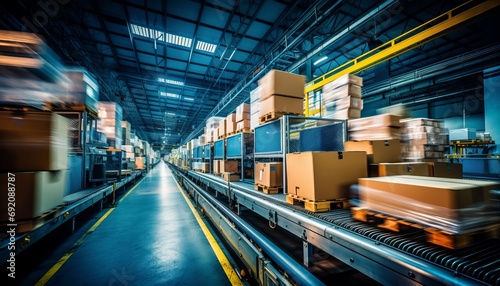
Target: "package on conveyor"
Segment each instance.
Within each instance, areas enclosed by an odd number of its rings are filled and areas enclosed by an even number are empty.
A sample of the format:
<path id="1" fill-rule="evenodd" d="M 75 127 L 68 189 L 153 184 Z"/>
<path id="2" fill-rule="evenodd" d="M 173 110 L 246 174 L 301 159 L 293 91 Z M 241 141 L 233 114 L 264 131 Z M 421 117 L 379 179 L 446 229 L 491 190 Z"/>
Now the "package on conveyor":
<path id="1" fill-rule="evenodd" d="M 459 234 L 485 226 L 496 224 L 500 221 L 498 202 L 493 202 L 490 191 L 500 188 L 500 184 L 496 182 L 431 177 L 411 176 L 390 176 L 375 178 L 359 178 L 359 193 L 362 207 L 374 211 L 382 213 L 412 222 L 446 231 L 453 234 Z"/>
<path id="2" fill-rule="evenodd" d="M 352 151 L 348 152 L 312 152 L 292 153 L 286 154 L 287 193 L 309 200 L 315 201 L 345 199 L 350 198 L 350 186 L 357 183 L 358 179 L 367 177 L 367 167 L 366 152 L 360 151 Z"/>
<path id="3" fill-rule="evenodd" d="M 389 114 L 382 114 L 373 116 L 356 119 L 348 120 L 348 127 L 350 140 L 354 141 L 375 140 L 385 140 L 400 139 L 400 129 L 401 125 L 400 120 L 400 116 Z"/>
<path id="4" fill-rule="evenodd" d="M 217 134 L 221 120 L 226 119 L 223 117 L 209 117 L 206 122 L 205 131 L 206 143 L 211 143 L 219 139 Z"/>
<path id="5" fill-rule="evenodd" d="M 415 118 L 413 119 L 402 119 L 401 122 L 403 126 L 402 131 L 402 151 L 404 160 L 413 160 L 436 159 L 442 158 L 445 147 L 448 142 L 448 130 L 444 128 L 444 121 L 440 120 L 425 118 Z"/>
<path id="6" fill-rule="evenodd" d="M 118 104 L 114 102 L 107 102 L 99 101 L 99 107 L 98 112 L 99 118 L 97 126 L 97 130 L 106 134 L 108 141 L 108 145 L 115 148 L 120 149 L 122 141 L 122 118 L 123 114 L 122 107 Z"/>
<path id="7" fill-rule="evenodd" d="M 321 115 L 323 118 L 342 119 L 355 119 L 361 117 L 361 110 L 363 109 L 362 90 L 363 81 L 362 78 L 351 74 L 347 74 L 325 85 L 322 90 L 321 107 L 322 105 Z"/>
<path id="8" fill-rule="evenodd" d="M 261 186 L 270 187 L 283 187 L 283 162 L 255 162 L 254 169 L 255 179 L 254 183 Z"/>
<path id="9" fill-rule="evenodd" d="M 259 86 L 260 90 L 259 95 L 260 107 L 259 116 L 260 118 L 265 117 L 272 120 L 280 117 L 284 114 L 303 114 L 303 107 L 305 76 L 281 71 L 276 70 L 272 70 L 259 80 Z"/>

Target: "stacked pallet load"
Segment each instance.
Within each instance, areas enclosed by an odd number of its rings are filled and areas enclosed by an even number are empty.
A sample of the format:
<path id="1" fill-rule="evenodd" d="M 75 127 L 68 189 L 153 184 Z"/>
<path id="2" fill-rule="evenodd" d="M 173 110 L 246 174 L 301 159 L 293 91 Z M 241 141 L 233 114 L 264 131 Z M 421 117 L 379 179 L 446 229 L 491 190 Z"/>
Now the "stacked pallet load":
<path id="1" fill-rule="evenodd" d="M 336 208 L 347 208 L 350 195 L 350 186 L 357 183 L 358 179 L 367 177 L 367 169 L 366 152 L 360 151 L 351 151 L 347 152 L 312 152 L 292 153 L 286 154 L 287 193 L 286 197 L 287 203 L 294 204 L 303 203 L 306 209 L 313 212 L 326 211 Z"/>
<path id="2" fill-rule="evenodd" d="M 109 146 L 117 149 L 121 149 L 122 139 L 122 109 L 120 105 L 114 102 L 104 102 L 100 101 L 99 104 L 99 118 L 97 126 L 97 130 L 105 134 L 107 138 Z"/>
<path id="3" fill-rule="evenodd" d="M 303 115 L 303 104 L 304 94 L 305 76 L 276 70 L 272 70 L 259 80 L 260 96 L 259 124 L 261 124 L 281 117 L 286 114 L 299 115 Z"/>
<path id="4" fill-rule="evenodd" d="M 250 105 L 246 103 L 241 103 L 236 109 L 236 133 L 245 132 L 250 132 Z"/>
<path id="5" fill-rule="evenodd" d="M 254 169 L 255 178 L 254 185 L 254 189 L 262 191 L 267 194 L 276 194 L 280 192 L 283 188 L 283 162 L 255 162 Z"/>
<path id="6" fill-rule="evenodd" d="M 226 137 L 232 135 L 236 134 L 236 113 L 230 113 L 226 118 L 226 122 L 225 120 L 226 126 Z"/>
<path id="7" fill-rule="evenodd" d="M 251 131 L 254 131 L 257 126 L 259 125 L 260 107 L 260 92 L 261 88 L 257 86 L 257 88 L 251 91 L 250 94 L 250 127 Z"/>
<path id="8" fill-rule="evenodd" d="M 400 139 L 401 131 L 400 129 L 401 125 L 400 121 L 401 117 L 396 115 L 390 114 L 382 114 L 373 116 L 356 119 L 349 120 L 348 123 L 349 136 L 350 140 L 354 141 L 373 140 L 387 140 Z"/>
<path id="9" fill-rule="evenodd" d="M 401 122 L 403 126 L 402 131 L 402 157 L 404 161 L 418 161 L 422 162 L 427 161 L 434 162 L 445 161 L 443 158 L 443 153 L 448 142 L 448 131 L 444 127 L 444 121 L 440 120 L 425 118 L 415 118 L 411 119 L 402 119 Z"/>
<path id="10" fill-rule="evenodd" d="M 208 143 L 212 143 L 218 140 L 218 132 L 220 121 L 224 119 L 224 117 L 211 117 L 207 119 L 205 129 L 205 134 L 206 142 Z"/>
<path id="11" fill-rule="evenodd" d="M 64 74 L 68 79 L 68 84 L 65 85 L 66 87 L 64 94 L 58 98 L 63 102 L 62 108 L 63 106 L 65 110 L 87 111 L 94 117 L 98 116 L 99 87 L 95 78 L 83 68 L 75 67 L 70 68 L 65 68 Z"/>
<path id="12" fill-rule="evenodd" d="M 68 156 L 68 122 L 63 116 L 49 112 L 26 112 L 0 111 L 0 118 L 0 172 L 3 182 L 0 187 L 2 194 L 0 198 L 0 222 L 7 224 L 10 218 L 8 208 L 12 202 L 10 198 L 15 197 L 15 222 L 19 233 L 31 230 L 35 226 L 53 213 L 57 207 L 63 203 L 63 198 L 67 190 L 69 161 Z"/>
<path id="13" fill-rule="evenodd" d="M 424 231 L 428 242 L 452 249 L 458 249 L 489 238 L 499 237 L 500 221 L 498 202 L 494 202 L 491 191 L 500 188 L 500 184 L 496 182 L 443 178 L 435 178 L 416 176 L 390 176 L 392 177 L 369 178 L 359 178 L 361 204 L 359 208 L 352 208 L 354 218 L 361 221 L 374 223 L 383 228 L 398 232 L 411 231 Z"/>
<path id="14" fill-rule="evenodd" d="M 362 92 L 363 78 L 351 74 L 347 74 L 323 86 L 322 93 L 321 104 L 322 108 L 321 113 L 321 117 L 325 118 L 349 120 L 350 119 L 356 119 L 361 117 L 361 111 L 363 108 Z"/>

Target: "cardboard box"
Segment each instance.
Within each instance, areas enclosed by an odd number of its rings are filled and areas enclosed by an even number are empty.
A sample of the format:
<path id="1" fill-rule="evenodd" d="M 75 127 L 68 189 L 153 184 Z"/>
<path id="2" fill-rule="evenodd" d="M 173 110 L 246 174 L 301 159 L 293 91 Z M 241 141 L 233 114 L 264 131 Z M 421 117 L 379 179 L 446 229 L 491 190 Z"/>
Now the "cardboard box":
<path id="1" fill-rule="evenodd" d="M 423 211 L 422 205 L 425 204 L 429 206 L 426 210 L 435 212 L 436 217 L 442 217 L 455 218 L 453 212 L 445 213 L 446 209 L 454 210 L 456 209 L 472 207 L 486 203 L 490 200 L 489 190 L 498 189 L 500 184 L 493 182 L 463 180 L 461 179 L 435 178 L 413 176 L 392 176 L 390 177 L 368 178 L 359 178 L 359 185 L 368 189 L 360 193 L 361 200 L 367 203 L 369 208 L 376 211 L 378 205 L 391 203 L 397 208 L 410 211 L 413 205 L 407 202 L 410 200 L 421 203 L 416 205 L 414 211 Z M 370 190 L 377 190 L 388 195 L 378 196 Z M 394 197 L 394 195 L 400 196 L 402 200 L 398 203 Z"/>
<path id="2" fill-rule="evenodd" d="M 365 129 L 381 127 L 401 127 L 402 125 L 400 122 L 401 116 L 394 115 L 390 114 L 383 114 L 379 115 L 361 118 L 348 121 L 348 127 L 349 131 L 365 130 Z"/>
<path id="3" fill-rule="evenodd" d="M 145 168 L 145 157 L 136 157 L 135 160 L 135 169 L 140 170 L 144 170 Z"/>
<path id="4" fill-rule="evenodd" d="M 260 117 L 268 114 L 274 112 L 286 113 L 303 114 L 303 99 L 287 97 L 282 96 L 274 95 L 261 102 Z"/>
<path id="5" fill-rule="evenodd" d="M 349 108 L 361 110 L 363 109 L 363 101 L 362 99 L 350 96 L 346 96 L 346 97 L 340 99 L 332 100 L 322 100 L 322 104 L 325 111 L 332 111 L 345 109 Z"/>
<path id="6" fill-rule="evenodd" d="M 9 111 L 1 111 L 0 116 L 0 172 L 46 171 L 68 169 L 68 122 L 66 118 L 58 114 L 46 112 L 26 112 L 16 113 Z"/>
<path id="7" fill-rule="evenodd" d="M 344 98 L 349 96 L 361 99 L 362 95 L 362 91 L 361 86 L 356 85 L 352 84 L 346 84 L 341 86 L 340 86 L 333 89 L 329 88 L 324 88 L 323 90 L 322 97 L 322 101 L 327 102 Z"/>
<path id="8" fill-rule="evenodd" d="M 356 142 L 350 141 L 344 143 L 344 151 L 365 151 L 367 154 L 369 164 L 384 163 L 392 163 L 401 161 L 401 150 L 400 141 L 396 139 L 397 140 L 385 140 L 363 141 Z"/>
<path id="9" fill-rule="evenodd" d="M 210 171 L 210 163 L 201 163 L 201 168 L 202 172 L 207 173 L 211 172 Z"/>
<path id="10" fill-rule="evenodd" d="M 363 130 L 351 131 L 350 130 L 349 135 L 350 140 L 358 141 L 373 140 L 387 140 L 400 139 L 400 128 L 394 127 L 376 127 L 367 129 Z"/>
<path id="11" fill-rule="evenodd" d="M 226 118 L 226 124 L 233 122 L 237 123 L 236 122 L 236 113 L 233 113 L 229 114 Z"/>
<path id="12" fill-rule="evenodd" d="M 348 109 L 336 110 L 334 111 L 331 116 L 326 115 L 325 117 L 327 118 L 340 119 L 347 120 L 360 118 L 361 114 L 361 110 L 356 109 L 352 108 L 346 108 Z"/>
<path id="13" fill-rule="evenodd" d="M 245 112 L 241 113 L 236 113 L 236 122 L 240 122 L 244 120 L 250 120 L 250 113 L 248 112 Z"/>
<path id="14" fill-rule="evenodd" d="M 220 171 L 220 160 L 213 160 L 213 174 L 218 174 L 222 173 Z"/>
<path id="15" fill-rule="evenodd" d="M 428 162 L 433 168 L 433 176 L 436 177 L 450 178 L 461 179 L 463 178 L 463 168 L 462 164 L 451 163 L 445 162 Z"/>
<path id="16" fill-rule="evenodd" d="M 350 186 L 357 183 L 358 178 L 367 177 L 367 161 L 365 152 L 351 151 L 353 152 L 315 152 L 293 153 L 286 154 L 287 189 L 287 193 L 296 195 L 300 197 L 315 201 L 326 200 L 331 200 L 343 198 L 348 198 L 350 195 Z"/>
<path id="17" fill-rule="evenodd" d="M 283 162 L 255 162 L 254 172 L 255 178 L 255 183 L 261 185 L 269 187 L 283 187 Z"/>
<path id="18" fill-rule="evenodd" d="M 235 122 L 227 122 L 226 125 L 226 135 L 230 135 L 236 131 L 237 130 L 236 127 L 237 123 Z"/>
<path id="19" fill-rule="evenodd" d="M 238 181 L 240 180 L 240 176 L 237 174 L 232 174 L 228 172 L 224 172 L 223 174 L 222 172 L 222 176 L 225 181 L 233 182 L 234 181 Z"/>
<path id="20" fill-rule="evenodd" d="M 235 173 L 239 173 L 238 166 L 238 161 L 232 160 L 221 160 L 219 161 L 220 167 L 220 173 L 226 173 L 224 172 Z"/>
<path id="21" fill-rule="evenodd" d="M 344 85 L 349 84 L 360 86 L 360 87 L 363 86 L 363 78 L 352 74 L 346 74 L 336 79 L 324 86 L 324 89 L 328 90 L 337 88 Z"/>
<path id="22" fill-rule="evenodd" d="M 260 100 L 262 101 L 268 98 L 273 95 L 278 95 L 292 97 L 301 99 L 305 98 L 304 97 L 305 76 L 276 70 L 270 70 L 263 78 L 259 80 L 259 87 L 261 88 L 260 95 Z"/>
<path id="23" fill-rule="evenodd" d="M 250 105 L 246 103 L 243 103 L 239 105 L 236 109 L 236 114 L 250 113 Z"/>
<path id="24" fill-rule="evenodd" d="M 236 125 L 236 129 L 237 131 L 245 129 L 250 129 L 250 120 L 248 119 L 249 120 L 244 120 L 237 123 Z"/>
<path id="25" fill-rule="evenodd" d="M 1 178 L 3 182 L 0 187 L 0 192 L 3 194 L 0 198 L 0 221 L 4 222 L 8 221 L 8 177 L 15 178 L 15 181 L 11 182 L 15 185 L 15 218 L 17 221 L 25 219 L 30 219 L 38 217 L 63 203 L 64 192 L 67 185 L 67 170 L 58 170 L 60 171 L 22 172 L 11 172 L 16 176 L 9 176 L 8 173 L 1 173 Z"/>
<path id="26" fill-rule="evenodd" d="M 400 163 L 379 163 L 379 177 L 388 176 L 404 175 L 425 176 L 433 176 L 433 171 L 432 166 L 425 162 L 404 162 Z"/>
<path id="27" fill-rule="evenodd" d="M 219 121 L 218 134 L 218 140 L 220 136 L 225 136 L 227 132 L 226 127 L 226 119 L 222 119 L 224 120 Z"/>

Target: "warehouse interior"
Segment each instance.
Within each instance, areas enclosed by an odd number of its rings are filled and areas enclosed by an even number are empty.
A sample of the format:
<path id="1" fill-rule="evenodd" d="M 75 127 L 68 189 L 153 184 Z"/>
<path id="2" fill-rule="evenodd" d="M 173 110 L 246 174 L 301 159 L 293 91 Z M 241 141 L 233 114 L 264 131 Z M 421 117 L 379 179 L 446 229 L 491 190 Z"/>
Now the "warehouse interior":
<path id="1" fill-rule="evenodd" d="M 495 0 L 444 1 L 280 0 L 101 0 L 13 0 L 0 6 L 0 172 L 6 185 L 2 188 L 0 250 L 6 278 L 16 285 L 56 285 L 79 281 L 83 284 L 292 285 L 395 285 L 418 284 L 500 285 L 500 147 L 500 84 L 500 2 Z"/>

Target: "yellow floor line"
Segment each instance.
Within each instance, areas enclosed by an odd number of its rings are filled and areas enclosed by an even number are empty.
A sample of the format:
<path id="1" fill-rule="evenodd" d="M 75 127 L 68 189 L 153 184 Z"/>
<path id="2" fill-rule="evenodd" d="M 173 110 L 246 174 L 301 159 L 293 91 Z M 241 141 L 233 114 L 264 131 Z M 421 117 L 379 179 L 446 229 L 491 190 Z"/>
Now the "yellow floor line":
<path id="1" fill-rule="evenodd" d="M 220 263 L 225 273 L 229 280 L 232 285 L 244 285 L 237 274 L 222 250 L 215 239 L 203 220 L 202 219 L 190 200 L 184 192 L 176 180 L 177 186 L 180 192 L 183 196 L 195 217 L 202 230 Z"/>
<path id="2" fill-rule="evenodd" d="M 75 243 L 67 253 L 63 255 L 57 263 L 53 266 L 49 270 L 34 286 L 42 286 L 46 284 L 57 272 L 66 262 L 73 254 L 83 243 L 87 238 L 91 234 L 96 230 L 98 226 L 100 226 L 103 221 L 113 212 L 115 208 L 113 207 L 106 212 L 83 236 Z M 123 199 L 129 195 L 144 179 L 143 178 L 121 198 L 119 202 L 123 201 Z"/>

